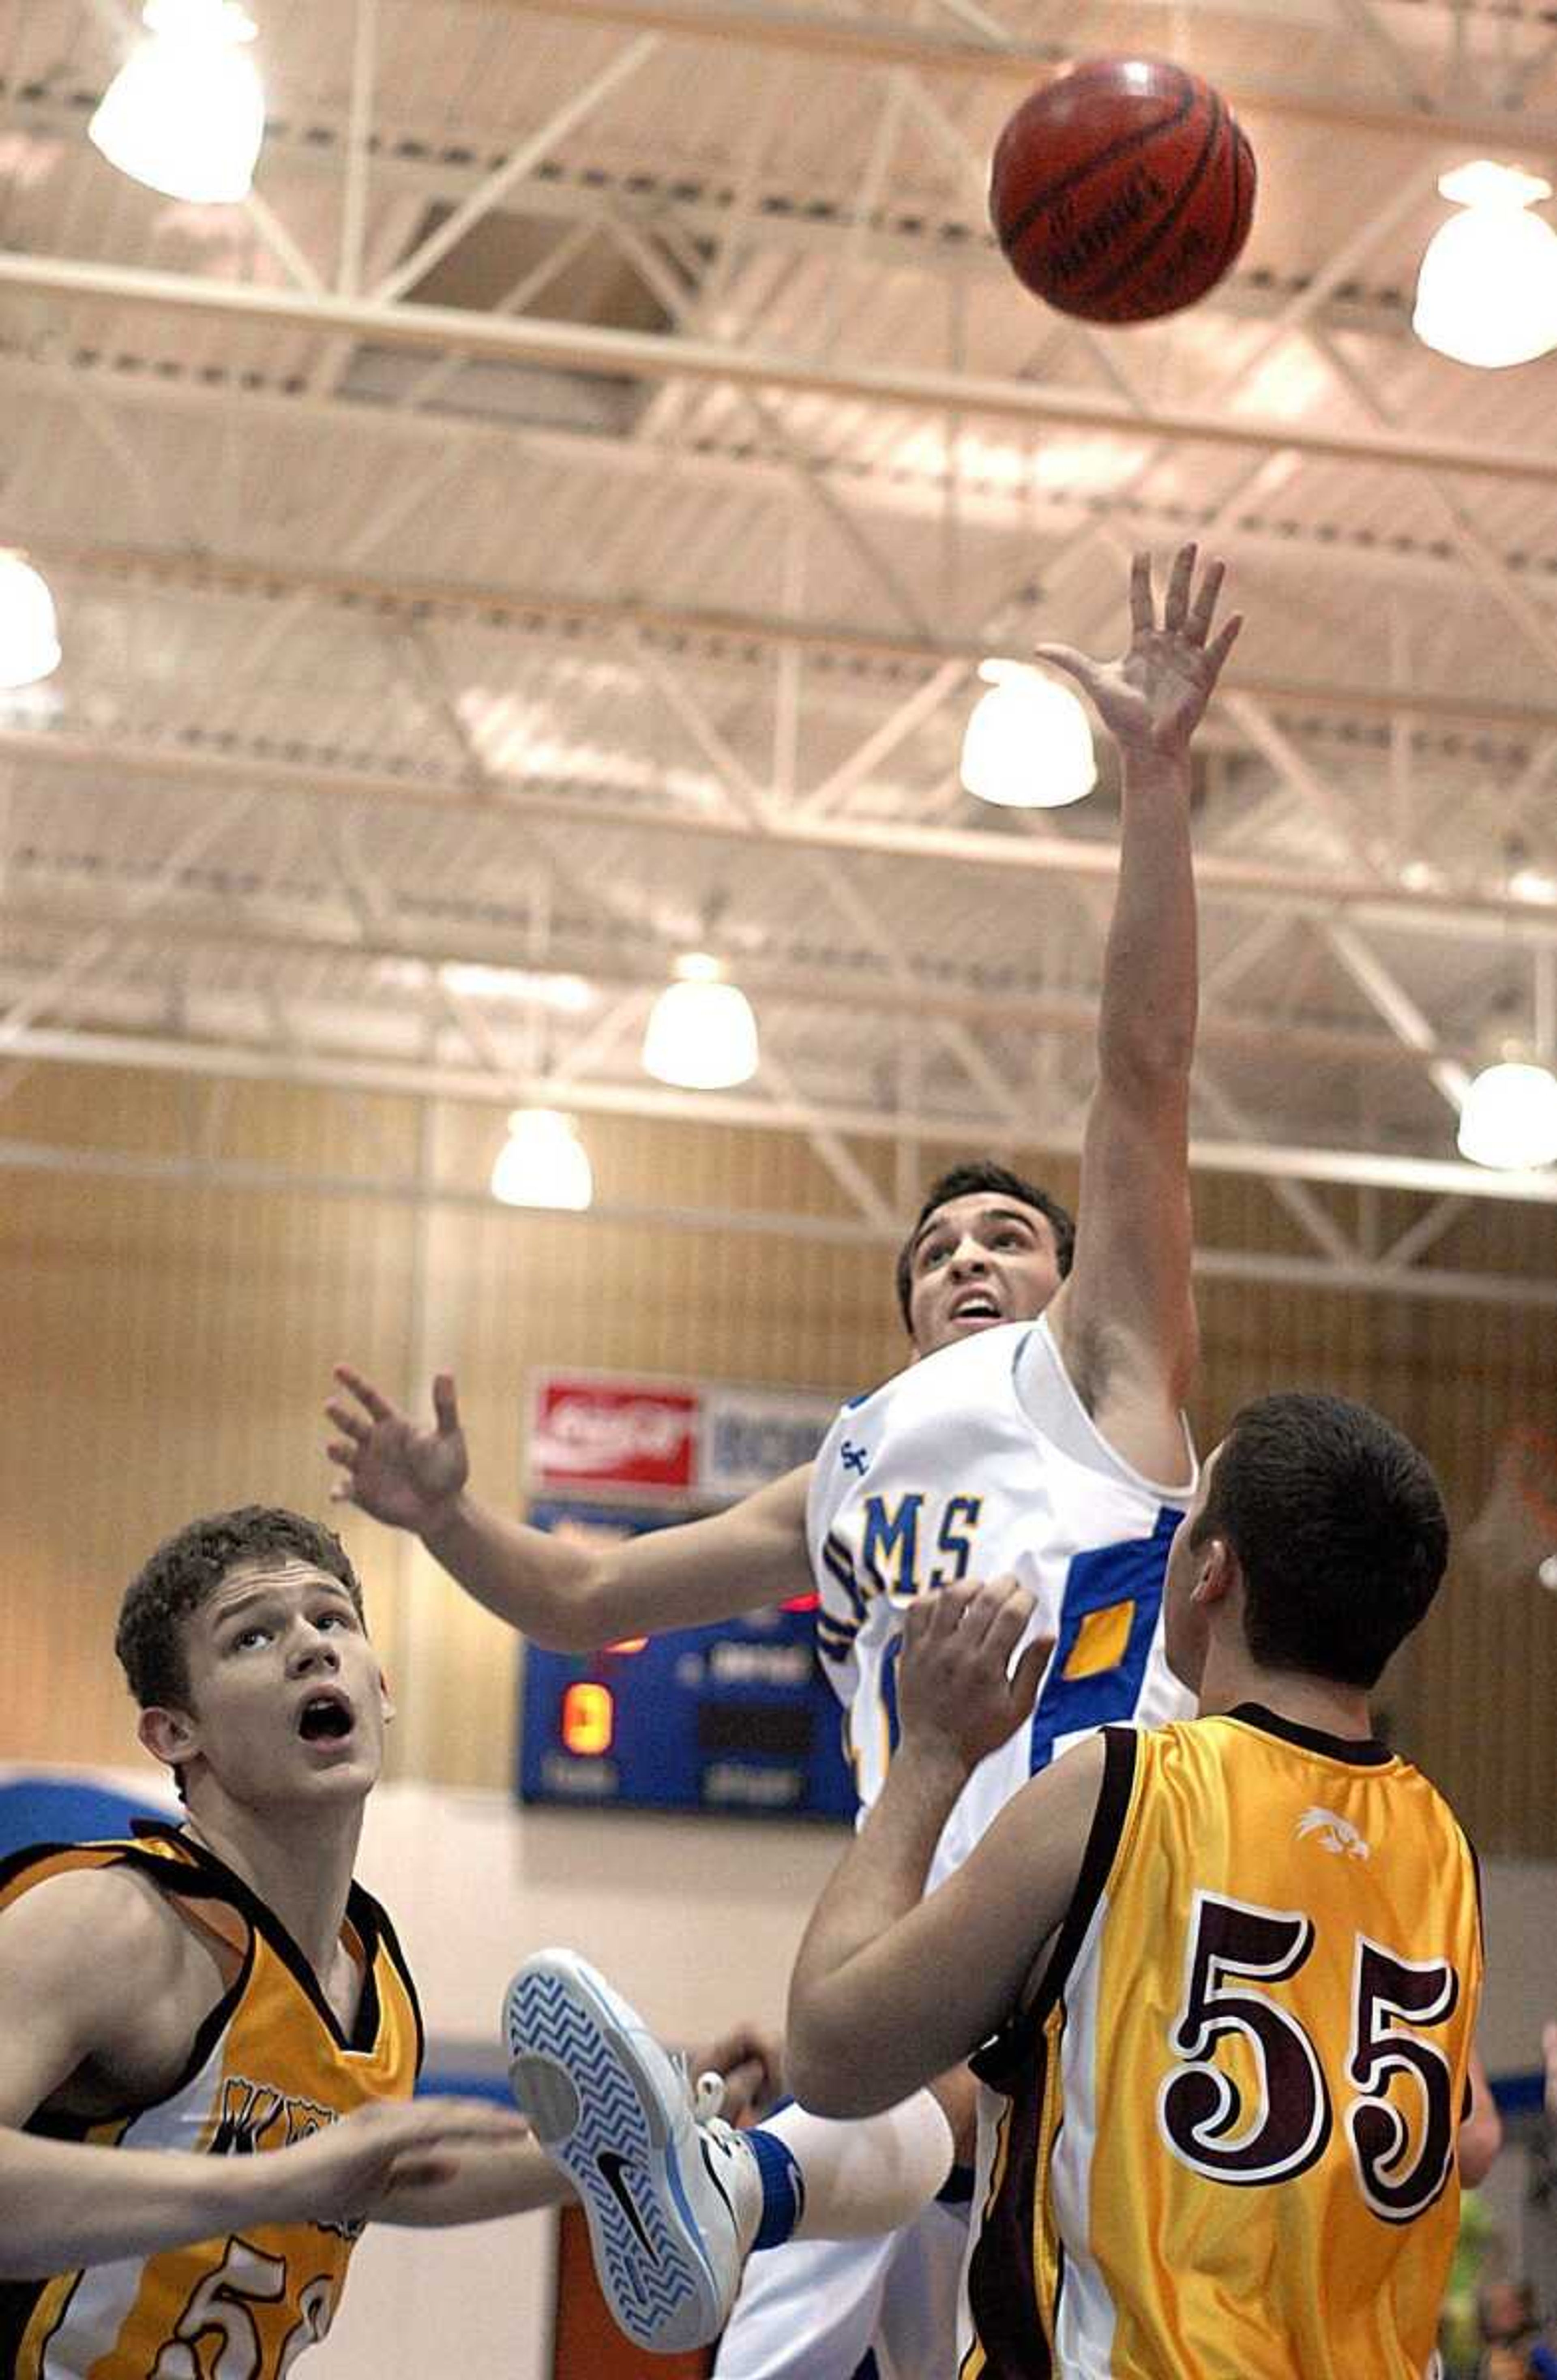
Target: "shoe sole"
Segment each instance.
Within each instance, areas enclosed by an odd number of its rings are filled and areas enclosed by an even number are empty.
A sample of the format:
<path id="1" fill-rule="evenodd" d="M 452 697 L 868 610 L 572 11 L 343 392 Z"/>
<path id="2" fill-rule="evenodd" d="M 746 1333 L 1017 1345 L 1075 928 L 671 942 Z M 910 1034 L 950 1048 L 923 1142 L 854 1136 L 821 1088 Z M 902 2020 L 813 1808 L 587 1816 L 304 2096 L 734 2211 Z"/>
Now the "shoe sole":
<path id="1" fill-rule="evenodd" d="M 669 2151 L 672 2124 L 657 2083 L 617 2013 L 576 1964 L 541 1958 L 527 1962 L 508 1987 L 504 2018 L 512 2093 L 545 2151 L 574 2184 L 586 2214 L 597 2275 L 619 2329 L 646 2350 L 670 2353 L 708 2343 L 722 2328 L 722 2300 Z M 602 2157 L 612 2160 L 618 2189 L 613 2190 Z"/>

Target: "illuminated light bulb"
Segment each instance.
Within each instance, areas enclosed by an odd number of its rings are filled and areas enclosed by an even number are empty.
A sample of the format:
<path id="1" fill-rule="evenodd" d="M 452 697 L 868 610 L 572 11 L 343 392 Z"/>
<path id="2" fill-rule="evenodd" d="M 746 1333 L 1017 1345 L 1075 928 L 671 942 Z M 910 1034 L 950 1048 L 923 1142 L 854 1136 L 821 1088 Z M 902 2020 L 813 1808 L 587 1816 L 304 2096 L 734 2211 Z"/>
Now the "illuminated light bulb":
<path id="1" fill-rule="evenodd" d="M 1503 1060 L 1486 1068 L 1471 1082 L 1462 1107 L 1457 1139 L 1460 1153 L 1472 1162 L 1496 1169 L 1530 1169 L 1557 1161 L 1557 1078 L 1544 1066 L 1527 1062 Z"/>
<path id="2" fill-rule="evenodd" d="M 235 0 L 149 0 L 142 16 L 149 33 L 115 77 L 88 127 L 89 137 L 110 163 L 137 181 L 174 198 L 195 203 L 236 202 L 248 196 L 263 136 L 266 109 L 261 76 L 244 46 L 255 38 L 256 27 Z"/>
<path id="3" fill-rule="evenodd" d="M 39 572 L 18 552 L 0 550 L 0 689 L 19 689 L 51 674 L 62 659 L 54 602 L 48 587 Z"/>
<path id="4" fill-rule="evenodd" d="M 1420 266 L 1413 327 L 1423 343 L 1455 360 L 1484 369 L 1502 369 L 1529 361 L 1557 346 L 1557 233 L 1547 221 L 1527 212 L 1532 203 L 1552 195 L 1550 183 L 1482 159 L 1440 177 L 1439 191 L 1466 209 L 1441 225 L 1429 244 Z"/>
<path id="5" fill-rule="evenodd" d="M 590 1161 L 571 1118 L 552 1109 L 528 1108 L 512 1111 L 508 1121 L 508 1136 L 493 1165 L 491 1192 L 499 1202 L 511 1206 L 583 1211 L 592 1204 L 593 1187 Z"/>
<path id="6" fill-rule="evenodd" d="M 642 1052 L 643 1066 L 652 1077 L 672 1087 L 706 1089 L 732 1087 L 751 1078 L 759 1065 L 758 1028 L 751 1005 L 738 987 L 724 980 L 717 960 L 699 952 L 677 962 L 676 979 L 659 994 L 647 1023 Z"/>
<path id="7" fill-rule="evenodd" d="M 987 686 L 969 716 L 963 741 L 959 775 L 964 787 L 978 798 L 1002 807 L 1060 808 L 1080 799 L 1093 788 L 1097 775 L 1090 724 L 1082 701 L 1070 689 L 1029 665 L 990 659 L 980 665 L 979 674 Z"/>

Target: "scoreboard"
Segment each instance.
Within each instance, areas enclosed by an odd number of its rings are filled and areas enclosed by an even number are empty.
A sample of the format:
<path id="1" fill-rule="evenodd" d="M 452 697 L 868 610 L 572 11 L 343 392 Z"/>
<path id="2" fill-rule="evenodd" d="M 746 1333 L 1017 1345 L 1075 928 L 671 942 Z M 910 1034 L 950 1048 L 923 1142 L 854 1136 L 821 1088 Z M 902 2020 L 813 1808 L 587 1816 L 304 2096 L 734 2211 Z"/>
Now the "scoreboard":
<path id="1" fill-rule="evenodd" d="M 745 1816 L 852 1820 L 858 1803 L 841 1740 L 841 1706 L 820 1670 L 814 1645 L 814 1596 L 713 1625 L 627 1640 L 587 1656 L 527 1647 L 522 1667 L 519 1795 L 528 1803 L 712 1812 Z M 582 1536 L 636 1535 L 684 1517 L 676 1512 L 548 1499 L 530 1507 L 532 1524 Z"/>

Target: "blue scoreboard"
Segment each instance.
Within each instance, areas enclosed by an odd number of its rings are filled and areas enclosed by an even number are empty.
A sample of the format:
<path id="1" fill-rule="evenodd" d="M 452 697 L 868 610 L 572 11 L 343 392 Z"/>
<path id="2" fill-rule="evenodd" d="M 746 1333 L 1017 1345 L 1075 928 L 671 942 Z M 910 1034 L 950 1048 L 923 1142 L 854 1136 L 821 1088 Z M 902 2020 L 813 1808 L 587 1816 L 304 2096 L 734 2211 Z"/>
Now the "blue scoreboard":
<path id="1" fill-rule="evenodd" d="M 858 1803 L 841 1740 L 841 1706 L 819 1668 L 814 1641 L 814 1597 L 712 1625 L 633 1639 L 586 1656 L 526 1647 L 523 1665 L 519 1792 L 524 1803 L 584 1807 L 620 1806 L 751 1816 L 853 1820 Z M 532 1524 L 591 1534 L 633 1535 L 665 1524 L 680 1515 L 553 1500 L 531 1506 Z"/>

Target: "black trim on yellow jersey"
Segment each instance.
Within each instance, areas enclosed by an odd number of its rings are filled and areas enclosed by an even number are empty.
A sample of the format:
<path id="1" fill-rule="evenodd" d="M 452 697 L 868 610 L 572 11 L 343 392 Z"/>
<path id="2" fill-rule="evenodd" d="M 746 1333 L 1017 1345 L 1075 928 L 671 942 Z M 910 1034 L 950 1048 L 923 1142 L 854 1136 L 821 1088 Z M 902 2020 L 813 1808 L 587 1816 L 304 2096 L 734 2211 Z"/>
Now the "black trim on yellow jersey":
<path id="1" fill-rule="evenodd" d="M 407 1992 L 416 2027 L 418 2073 L 425 2057 L 425 2027 L 416 1988 L 393 1925 L 377 1900 L 354 1880 L 349 1888 L 345 1916 L 361 1943 L 364 1982 L 349 2036 L 327 2001 L 312 1967 L 278 1917 L 222 1859 L 175 1825 L 140 1819 L 132 1824 L 135 1840 L 79 1843 L 55 1842 L 29 1845 L 0 1860 L 0 1895 L 30 1865 L 76 1851 L 105 1851 L 118 1854 L 113 1864 L 126 1865 L 182 1898 L 219 1900 L 233 1907 L 254 1933 L 261 1935 L 297 1980 L 337 2047 L 358 2054 L 371 2052 L 383 2021 L 375 1969 L 380 1946 L 387 1952 Z M 240 1975 L 202 2024 L 196 2037 L 194 2062 L 189 2063 L 174 2089 L 182 2089 L 199 2070 L 249 1977 L 253 1960 L 250 1941 Z M 140 1847 L 142 1841 L 159 1841 L 174 1850 L 176 1860 Z M 175 2095 L 172 2090 L 142 2104 L 150 2107 Z M 93 2120 L 112 2120 L 113 2110 Z"/>
<path id="2" fill-rule="evenodd" d="M 424 2050 L 424 2032 L 420 2011 L 403 1954 L 388 1917 L 371 1895 L 353 1880 L 348 1891 L 346 1916 L 358 1937 L 363 1951 L 363 1985 L 349 2034 L 327 2000 L 313 1968 L 281 1921 L 243 1879 L 203 1845 L 176 1828 L 160 1822 L 137 1821 L 136 1836 L 173 1842 L 183 1856 L 191 1860 L 206 1892 L 229 1901 L 263 1937 L 306 1994 L 336 2046 L 356 2055 L 371 2052 L 376 2044 L 382 2019 L 375 1968 L 379 1947 L 387 1949 L 406 1986 L 416 2021 L 419 2071 Z"/>
<path id="3" fill-rule="evenodd" d="M 1005 2069 L 1001 2088 L 1009 2094 L 1009 2104 L 1002 2110 L 995 2164 L 996 2183 L 980 2213 L 967 2271 L 967 2305 L 980 2362 L 971 2349 L 959 2370 L 978 2372 L 980 2380 L 1053 2380 L 1054 2367 L 1043 2322 L 1035 2318 L 1038 2289 L 1033 2243 L 1040 2182 L 1039 2154 L 1050 2044 L 1040 2026 L 1028 2034 L 1021 2057 Z"/>
<path id="4" fill-rule="evenodd" d="M 1266 1733 L 1344 1764 L 1358 1767 L 1384 1766 L 1396 1756 L 1387 1745 L 1376 1738 L 1358 1739 L 1344 1738 L 1305 1726 L 1271 1711 L 1264 1706 L 1252 1702 L 1242 1704 L 1221 1716 L 1250 1725 Z M 1219 1715 L 1207 1713 L 1207 1718 Z"/>
<path id="5" fill-rule="evenodd" d="M 395 1967 L 409 2003 L 416 2032 L 415 2072 L 420 2077 L 425 2061 L 426 2046 L 426 2031 L 419 1997 L 412 1974 L 392 1921 L 383 1907 L 354 1883 L 351 1892 L 374 1913 L 378 1935 Z M 353 1904 L 348 1900 L 348 1915 Z"/>
<path id="6" fill-rule="evenodd" d="M 995 2089 L 1006 2093 L 1033 2054 L 1047 2016 L 1059 2001 L 1112 1869 L 1130 1806 L 1136 1777 L 1137 1734 L 1134 1728 L 1109 1725 L 1098 1730 L 1104 1747 L 1103 1774 L 1075 1891 L 1054 1939 L 1054 1947 L 1034 2001 L 1010 2018 L 999 2033 L 969 2060 L 975 2073 Z"/>
<path id="7" fill-rule="evenodd" d="M 1039 2285 L 1035 2266 L 1034 2228 L 1040 2185 L 1039 2162 L 1048 2061 L 1057 2052 L 1058 2034 L 1051 2043 L 1050 2024 L 1113 1865 L 1135 1791 L 1137 1736 L 1133 1727 L 1107 1727 L 1099 1730 L 1104 1748 L 1103 1773 L 1076 1887 L 1036 1998 L 969 2061 L 977 2076 L 1011 2101 L 1003 2114 L 997 2186 L 982 2213 L 967 2271 L 968 2302 L 981 2355 L 980 2380 L 1052 2380 L 1053 2367 L 1043 2323 L 1033 2323 Z M 1059 2254 L 1052 2311 L 1056 2313 L 1064 2275 L 1063 2247 Z"/>

